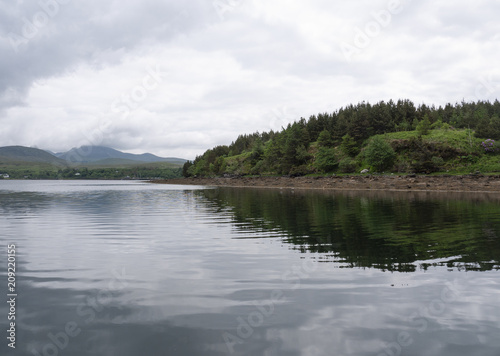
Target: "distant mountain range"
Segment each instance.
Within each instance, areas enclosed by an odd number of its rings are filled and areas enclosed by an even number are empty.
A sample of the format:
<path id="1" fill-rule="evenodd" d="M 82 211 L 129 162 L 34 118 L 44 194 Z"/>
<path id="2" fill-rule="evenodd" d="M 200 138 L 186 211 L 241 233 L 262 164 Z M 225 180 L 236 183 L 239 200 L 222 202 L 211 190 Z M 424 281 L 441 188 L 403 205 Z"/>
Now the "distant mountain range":
<path id="1" fill-rule="evenodd" d="M 8 164 L 16 162 L 25 162 L 66 166 L 69 165 L 83 165 L 88 164 L 102 166 L 127 165 L 133 165 L 159 162 L 168 163 L 176 165 L 183 165 L 186 161 L 185 159 L 170 157 L 159 157 L 150 153 L 138 154 L 125 153 L 108 147 L 98 146 L 83 146 L 79 148 L 73 148 L 66 152 L 55 153 L 35 148 L 19 146 L 7 146 L 5 147 L 0 147 L 0 163 Z"/>
<path id="2" fill-rule="evenodd" d="M 88 163 L 90 162 L 94 164 L 104 163 L 104 164 L 112 162 L 113 159 L 120 160 L 124 163 L 123 160 L 132 161 L 127 163 L 135 163 L 139 162 L 143 163 L 164 162 L 182 165 L 187 161 L 184 159 L 169 157 L 165 158 L 154 155 L 150 153 L 138 154 L 125 153 L 112 148 L 101 146 L 82 146 L 79 148 L 73 148 L 66 152 L 55 153 L 54 156 L 55 156 L 71 163 Z"/>

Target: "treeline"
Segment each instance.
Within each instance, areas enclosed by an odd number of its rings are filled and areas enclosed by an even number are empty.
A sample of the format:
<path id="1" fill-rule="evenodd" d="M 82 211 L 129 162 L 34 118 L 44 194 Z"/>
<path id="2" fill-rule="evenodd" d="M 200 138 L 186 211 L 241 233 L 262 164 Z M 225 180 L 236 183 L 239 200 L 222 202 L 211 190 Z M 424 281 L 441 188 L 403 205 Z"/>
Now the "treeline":
<path id="1" fill-rule="evenodd" d="M 56 170 L 34 168 L 32 169 L 3 169 L 2 174 L 8 174 L 10 179 L 151 179 L 158 178 L 165 179 L 178 178 L 182 176 L 182 168 L 141 167 L 132 167 L 128 168 L 67 168 Z M 4 178 L 0 175 L 0 179 Z"/>
<path id="2" fill-rule="evenodd" d="M 365 102 L 343 107 L 332 113 L 322 113 L 298 120 L 277 132 L 273 131 L 241 135 L 229 145 L 217 146 L 196 157 L 193 162 L 187 162 L 183 168 L 183 176 L 206 176 L 238 173 L 249 174 L 304 174 L 322 171 L 327 172 L 339 166 L 339 158 L 334 156 L 334 151 L 330 148 L 342 146 L 348 163 L 348 156 L 355 157 L 360 151 L 367 139 L 372 136 L 386 133 L 419 130 L 424 134 L 431 128 L 470 129 L 474 131 L 475 137 L 494 139 L 500 139 L 500 103 L 497 99 L 493 103 L 488 101 L 464 102 L 436 107 L 423 104 L 416 106 L 411 100 L 400 100 L 396 102 L 392 101 L 386 102 L 382 101 L 373 105 Z"/>

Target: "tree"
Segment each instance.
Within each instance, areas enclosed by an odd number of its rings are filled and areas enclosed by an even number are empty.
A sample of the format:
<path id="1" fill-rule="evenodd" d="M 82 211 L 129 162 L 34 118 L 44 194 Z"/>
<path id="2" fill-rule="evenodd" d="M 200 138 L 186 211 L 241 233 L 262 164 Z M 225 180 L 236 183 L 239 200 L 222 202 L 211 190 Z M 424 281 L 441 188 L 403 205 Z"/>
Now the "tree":
<path id="1" fill-rule="evenodd" d="M 224 157 L 220 156 L 219 156 L 211 166 L 211 169 L 214 174 L 223 174 L 227 167 L 226 163 L 225 162 Z"/>
<path id="2" fill-rule="evenodd" d="M 423 120 L 419 122 L 416 128 L 416 130 L 418 133 L 418 134 L 423 136 L 428 134 L 431 128 L 431 124 L 429 118 L 427 114 L 425 114 Z"/>
<path id="3" fill-rule="evenodd" d="M 489 120 L 486 118 L 484 118 L 477 124 L 475 132 L 475 136 L 479 138 L 489 138 L 491 133 L 491 129 Z"/>
<path id="4" fill-rule="evenodd" d="M 346 135 L 342 137 L 341 150 L 346 154 L 351 157 L 355 157 L 359 152 L 359 148 L 356 141 L 348 134 L 346 134 Z"/>
<path id="5" fill-rule="evenodd" d="M 282 134 L 279 134 L 269 141 L 267 143 L 264 150 L 264 157 L 265 165 L 269 171 L 276 172 L 280 172 L 282 164 L 283 158 L 283 151 L 282 153 L 283 141 L 284 139 Z"/>
<path id="6" fill-rule="evenodd" d="M 264 147 L 261 139 L 259 138 L 257 138 L 254 143 L 251 155 L 252 165 L 255 165 L 262 157 L 264 153 Z"/>
<path id="7" fill-rule="evenodd" d="M 378 172 L 383 171 L 392 167 L 394 163 L 396 155 L 392 147 L 380 136 L 375 136 L 371 141 L 367 148 L 366 147 L 365 155 L 367 162 Z"/>
<path id="8" fill-rule="evenodd" d="M 475 136 L 481 138 L 488 138 L 497 140 L 500 139 L 500 118 L 496 115 L 490 119 L 486 118 L 481 119 L 479 123 L 477 124 L 475 132 Z"/>
<path id="9" fill-rule="evenodd" d="M 324 130 L 320 132 L 318 139 L 318 143 L 320 147 L 333 147 L 334 143 L 330 133 L 328 130 Z"/>
<path id="10" fill-rule="evenodd" d="M 188 162 L 187 160 L 183 166 L 182 170 L 182 174 L 184 177 L 188 177 L 192 175 L 189 173 L 189 169 L 193 164 L 193 162 L 192 162 L 188 160 Z"/>
<path id="11" fill-rule="evenodd" d="M 494 115 L 490 120 L 490 124 L 491 132 L 490 138 L 492 138 L 496 140 L 500 140 L 500 119 L 498 115 Z"/>
<path id="12" fill-rule="evenodd" d="M 308 152 L 307 154 L 308 137 L 307 131 L 301 127 L 300 121 L 299 123 L 295 123 L 287 128 L 285 144 L 284 146 L 283 159 L 282 173 L 288 173 L 292 167 L 301 165 L 305 164 L 309 157 Z"/>

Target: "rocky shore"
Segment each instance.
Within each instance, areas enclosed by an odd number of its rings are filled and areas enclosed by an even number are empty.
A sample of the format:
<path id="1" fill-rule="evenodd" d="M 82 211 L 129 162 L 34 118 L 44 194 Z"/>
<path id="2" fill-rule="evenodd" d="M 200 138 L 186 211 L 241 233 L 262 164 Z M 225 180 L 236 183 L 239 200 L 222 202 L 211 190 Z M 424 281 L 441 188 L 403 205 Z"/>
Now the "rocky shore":
<path id="1" fill-rule="evenodd" d="M 244 187 L 317 189 L 340 190 L 376 190 L 399 191 L 442 191 L 465 192 L 500 192 L 500 175 L 471 174 L 458 176 L 446 175 L 433 176 L 421 175 L 382 175 L 307 177 L 227 177 L 205 178 L 184 178 L 152 181 L 153 183 L 187 185 L 214 186 Z"/>

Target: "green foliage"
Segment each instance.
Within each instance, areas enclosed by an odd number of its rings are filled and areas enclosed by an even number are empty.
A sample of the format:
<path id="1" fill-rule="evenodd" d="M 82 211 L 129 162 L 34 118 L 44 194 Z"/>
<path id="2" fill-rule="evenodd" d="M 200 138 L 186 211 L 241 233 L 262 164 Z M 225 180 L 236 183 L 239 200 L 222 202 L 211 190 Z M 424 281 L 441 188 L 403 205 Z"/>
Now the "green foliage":
<path id="1" fill-rule="evenodd" d="M 329 131 L 328 130 L 324 130 L 319 134 L 318 141 L 318 145 L 321 147 L 328 147 L 326 148 L 332 147 L 334 146 L 334 142 Z"/>
<path id="2" fill-rule="evenodd" d="M 182 176 L 182 168 L 177 168 L 163 167 L 160 165 L 145 165 L 141 166 L 120 168 L 87 168 L 83 167 L 58 169 L 39 169 L 37 166 L 31 167 L 26 166 L 21 169 L 10 168 L 6 169 L 1 169 L 1 173 L 7 173 L 13 179 L 152 179 L 159 178 L 163 179 L 178 178 Z"/>
<path id="3" fill-rule="evenodd" d="M 334 148 L 326 147 L 320 147 L 316 156 L 316 159 L 314 164 L 317 169 L 321 172 L 325 173 L 334 171 L 338 166 L 338 161 L 336 157 L 335 150 Z"/>
<path id="4" fill-rule="evenodd" d="M 395 161 L 396 155 L 393 149 L 390 144 L 388 144 L 384 138 L 380 136 L 375 136 L 371 141 L 367 147 L 365 151 L 365 157 L 367 161 L 377 172 L 381 172 L 392 167 Z"/>
<path id="5" fill-rule="evenodd" d="M 356 172 L 357 166 L 357 162 L 351 158 L 348 157 L 343 159 L 339 162 L 339 168 L 342 173 L 352 173 Z"/>
<path id="6" fill-rule="evenodd" d="M 419 122 L 416 128 L 416 132 L 417 131 L 419 135 L 427 135 L 429 132 L 431 128 L 431 124 L 427 114 L 425 115 L 423 120 Z"/>
<path id="7" fill-rule="evenodd" d="M 442 119 L 439 119 L 439 120 L 433 123 L 430 127 L 432 130 L 437 129 L 441 129 L 443 128 L 445 124 L 442 121 Z"/>
<path id="8" fill-rule="evenodd" d="M 490 120 L 491 138 L 496 140 L 500 140 L 500 118 L 498 115 L 494 115 Z"/>
<path id="9" fill-rule="evenodd" d="M 217 175 L 222 174 L 224 173 L 227 166 L 225 162 L 225 161 L 224 157 L 220 156 L 218 157 L 217 157 L 215 161 L 212 165 L 211 170 L 212 173 Z"/>
<path id="10" fill-rule="evenodd" d="M 250 174 L 255 175 L 260 175 L 265 169 L 265 164 L 264 160 L 260 160 L 251 168 L 250 173 Z"/>
<path id="11" fill-rule="evenodd" d="M 309 144 L 308 138 L 309 139 L 307 131 L 298 123 L 294 123 L 294 124 L 290 126 L 286 132 L 286 136 L 282 169 L 282 173 L 287 173 L 295 166 L 304 165 L 310 157 L 306 148 Z"/>
<path id="12" fill-rule="evenodd" d="M 474 162 L 468 162 L 468 168 L 470 172 L 480 171 L 481 172 L 500 172 L 500 161 L 497 155 L 486 154 L 475 158 Z"/>
<path id="13" fill-rule="evenodd" d="M 418 137 L 414 137 L 410 139 L 408 144 L 409 148 L 409 156 L 411 160 L 411 170 L 416 173 L 428 173 L 435 172 L 437 168 L 433 160 L 434 147 L 423 142 L 423 138 L 420 134 Z"/>
<path id="14" fill-rule="evenodd" d="M 486 118 L 482 118 L 478 124 L 475 131 L 475 136 L 479 138 L 489 138 L 497 140 L 500 140 L 500 120 L 499 116 L 495 115 L 490 119 Z"/>
<path id="15" fill-rule="evenodd" d="M 321 172 L 331 172 L 341 168 L 339 160 L 348 157 L 358 162 L 364 159 L 359 153 L 361 144 L 375 135 L 384 134 L 397 152 L 397 171 L 415 170 L 432 171 L 439 169 L 459 169 L 465 165 L 465 161 L 457 157 L 471 155 L 475 157 L 485 153 L 480 150 L 481 137 L 485 138 L 500 139 L 500 102 L 464 102 L 437 107 L 423 104 L 416 107 L 410 100 L 391 101 L 372 104 L 364 102 L 343 107 L 331 113 L 323 113 L 311 116 L 308 121 L 302 118 L 278 132 L 266 132 L 241 135 L 228 146 L 218 146 L 207 151 L 193 161 L 193 166 L 188 167 L 187 173 L 191 175 L 218 175 L 226 173 L 245 174 L 287 174 L 297 171 L 297 167 L 312 167 Z M 425 136 L 421 142 L 410 142 L 411 137 Z M 383 169 L 391 168 L 389 151 L 388 163 Z M 475 137 L 469 132 L 464 129 L 476 130 Z M 416 152 L 409 149 L 413 145 Z M 347 167 L 346 161 L 341 167 Z"/>
<path id="16" fill-rule="evenodd" d="M 497 270 L 500 253 L 500 232 L 500 225 L 492 216 L 499 213 L 497 200 L 474 196 L 459 197 L 444 194 L 420 199 L 410 199 L 406 196 L 396 195 L 381 195 L 375 199 L 367 198 L 365 194 L 334 195 L 274 190 L 221 190 L 216 198 L 209 196 L 207 191 L 194 192 L 204 198 L 199 200 L 209 207 L 227 211 L 236 225 L 258 232 L 265 226 L 269 230 L 278 229 L 285 232 L 283 240 L 304 253 L 334 254 L 336 258 L 352 266 L 379 268 L 392 271 L 414 271 L 423 266 L 421 261 L 441 259 L 439 264 L 485 270 Z M 462 218 L 465 216 L 475 217 L 470 219 Z M 433 227 L 427 229 L 422 226 Z"/>
<path id="17" fill-rule="evenodd" d="M 395 125 L 395 130 L 396 132 L 403 131 L 410 131 L 412 127 L 410 123 L 405 119 L 400 123 Z"/>
<path id="18" fill-rule="evenodd" d="M 268 167 L 268 171 L 275 173 L 281 172 L 282 163 L 283 159 L 283 135 L 279 135 L 281 136 L 276 137 L 269 142 L 266 146 L 264 150 L 264 158 L 265 166 Z"/>
<path id="19" fill-rule="evenodd" d="M 301 176 L 306 175 L 310 173 L 312 173 L 308 168 L 306 165 L 298 165 L 300 166 L 295 166 L 290 169 L 289 174 L 289 175 L 294 176 Z"/>
<path id="20" fill-rule="evenodd" d="M 342 152 L 351 157 L 355 157 L 359 152 L 360 151 L 357 143 L 349 134 L 345 134 L 342 138 L 341 148 Z"/>
<path id="21" fill-rule="evenodd" d="M 476 128 L 474 135 L 479 138 L 489 138 L 491 132 L 490 123 L 488 119 L 484 118 L 485 119 L 480 120 Z"/>
<path id="22" fill-rule="evenodd" d="M 256 139 L 252 149 L 252 157 L 251 155 L 252 160 L 256 161 L 260 160 L 264 153 L 264 147 L 261 139 L 259 138 L 257 139 Z"/>
<path id="23" fill-rule="evenodd" d="M 411 128 L 412 130 L 416 130 L 418 125 L 419 125 L 419 120 L 415 118 L 412 123 Z"/>
<path id="24" fill-rule="evenodd" d="M 467 164 L 471 164 L 475 163 L 480 159 L 477 156 L 473 155 L 464 155 L 459 157 L 463 162 Z"/>
<path id="25" fill-rule="evenodd" d="M 437 156 L 433 156 L 431 160 L 435 167 L 438 168 L 442 167 L 444 164 L 444 159 L 441 157 Z"/>
<path id="26" fill-rule="evenodd" d="M 192 175 L 189 172 L 190 167 L 192 167 L 194 162 L 188 161 L 183 165 L 182 171 L 182 175 L 185 177 L 189 177 Z"/>

